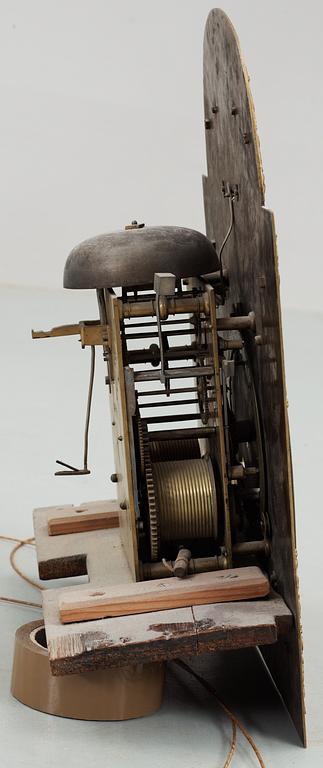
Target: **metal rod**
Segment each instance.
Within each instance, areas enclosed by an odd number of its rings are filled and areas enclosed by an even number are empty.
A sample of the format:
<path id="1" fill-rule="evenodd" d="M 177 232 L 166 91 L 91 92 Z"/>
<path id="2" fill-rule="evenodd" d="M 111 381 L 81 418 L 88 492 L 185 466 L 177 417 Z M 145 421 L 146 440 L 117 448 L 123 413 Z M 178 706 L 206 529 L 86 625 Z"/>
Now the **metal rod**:
<path id="1" fill-rule="evenodd" d="M 91 411 L 91 407 L 93 391 L 93 387 L 95 368 L 95 347 L 93 344 L 91 347 L 91 357 L 90 378 L 89 383 L 86 416 L 85 428 L 84 435 L 84 459 L 83 466 L 84 470 L 88 470 L 88 440 L 90 419 Z"/>
<path id="2" fill-rule="evenodd" d="M 152 284 L 151 287 L 147 291 L 137 290 L 133 290 L 134 295 L 128 295 L 127 290 L 129 289 L 123 289 L 126 291 L 125 296 L 127 297 L 122 301 L 133 303 L 137 302 L 139 297 L 140 301 L 145 302 L 149 301 L 155 298 L 156 293 Z M 196 298 L 197 294 L 196 288 L 193 290 L 177 291 L 171 296 L 166 296 L 169 298 L 182 299 L 183 297 L 188 298 Z M 199 294 L 201 296 L 201 289 Z"/>
<path id="3" fill-rule="evenodd" d="M 216 427 L 207 427 L 192 427 L 182 428 L 170 430 L 164 430 L 152 431 L 148 432 L 148 439 L 151 441 L 176 440 L 181 439 L 202 438 L 214 436 L 216 432 Z"/>
<path id="4" fill-rule="evenodd" d="M 203 348 L 198 349 L 187 345 L 183 346 L 173 347 L 165 351 L 163 355 L 165 359 L 174 361 L 178 360 L 195 359 L 198 357 L 206 357 L 207 353 L 207 349 Z M 127 351 L 128 364 L 147 363 L 158 362 L 158 356 L 160 359 L 160 354 L 158 355 L 157 350 L 148 348 Z M 161 370 L 161 376 L 165 372 Z M 159 348 L 159 352 L 161 352 L 161 348 Z"/>
<path id="5" fill-rule="evenodd" d="M 166 381 L 165 376 L 165 369 L 166 365 L 165 360 L 165 353 L 163 339 L 163 335 L 161 323 L 160 306 L 158 293 L 156 293 L 156 304 L 155 302 L 156 310 L 157 327 L 159 343 L 160 363 L 160 381 L 164 384 L 166 389 L 169 389 L 169 385 Z"/>
<path id="6" fill-rule="evenodd" d="M 167 311 L 168 315 L 179 314 L 198 314 L 203 313 L 209 316 L 209 308 L 207 300 L 204 294 L 200 297 L 176 298 L 167 298 Z M 144 302 L 124 303 L 120 302 L 121 306 L 121 315 L 123 319 L 128 318 L 135 317 L 156 316 L 156 301 L 154 299 L 149 301 Z M 243 330 L 248 329 L 255 330 L 255 317 L 254 312 L 250 312 L 247 316 L 236 316 L 224 318 L 222 317 L 217 319 L 217 326 L 218 330 Z"/>
<path id="7" fill-rule="evenodd" d="M 255 316 L 253 312 L 251 312 L 245 316 L 241 316 L 222 318 L 217 318 L 217 330 L 236 330 L 255 329 Z"/>
<path id="8" fill-rule="evenodd" d="M 243 349 L 243 341 L 240 339 L 224 339 L 219 336 L 220 349 Z M 142 339 L 155 338 L 159 336 L 156 330 L 152 332 L 130 334 L 126 334 L 126 339 L 136 339 L 134 340 Z M 178 329 L 176 330 L 167 331 L 167 336 L 172 336 L 195 335 L 196 332 L 195 329 Z M 249 328 L 253 326 L 253 321 L 247 320 L 247 323 L 245 327 Z M 225 320 L 224 318 L 225 322 L 233 320 L 231 317 Z M 226 330 L 237 330 L 236 328 L 233 329 L 228 327 Z M 236 318 L 240 320 L 242 318 Z M 223 327 L 222 330 L 225 330 Z"/>
<path id="9" fill-rule="evenodd" d="M 197 366 L 188 366 L 181 368 L 168 369 L 165 373 L 166 378 L 172 379 L 181 378 L 196 378 L 202 376 L 214 376 L 214 368 L 210 366 L 201 367 Z M 160 370 L 158 369 L 153 371 L 149 370 L 137 371 L 134 372 L 134 382 L 147 381 L 160 381 Z"/>
<path id="10" fill-rule="evenodd" d="M 219 346 L 220 350 L 235 349 L 242 349 L 244 345 L 242 339 L 223 339 L 222 337 L 218 336 L 219 342 Z"/>
<path id="11" fill-rule="evenodd" d="M 223 422 L 224 430 L 225 444 L 227 459 L 227 466 L 228 474 L 230 475 L 231 466 L 230 447 L 230 432 L 229 425 L 228 408 L 227 391 L 226 378 L 224 374 L 223 369 L 221 369 L 220 374 L 220 379 L 222 384 L 223 404 Z"/>
<path id="12" fill-rule="evenodd" d="M 78 473 L 79 470 L 75 467 L 67 463 L 60 460 L 56 460 L 56 464 L 58 464 L 76 473 Z"/>
<path id="13" fill-rule="evenodd" d="M 269 555 L 269 543 L 265 540 L 257 540 L 255 541 L 250 541 L 238 543 L 233 545 L 233 554 L 236 555 L 246 556 L 251 555 Z"/>
<path id="14" fill-rule="evenodd" d="M 220 349 L 242 349 L 244 345 L 242 339 L 225 339 L 219 336 L 219 341 Z M 154 338 L 158 337 L 157 331 L 155 332 L 151 332 L 130 334 L 126 334 L 126 339 L 132 339 L 137 340 L 143 339 Z M 196 329 L 180 329 L 178 330 L 166 331 L 167 336 L 189 336 L 196 335 Z M 252 323 L 247 322 L 247 328 L 251 327 Z M 232 330 L 238 330 L 236 329 L 231 329 Z M 231 330 L 229 328 L 226 330 Z"/>
<path id="15" fill-rule="evenodd" d="M 137 391 L 138 398 L 150 396 L 161 396 L 161 395 L 165 396 L 167 394 L 165 389 L 160 390 L 147 390 Z M 181 388 L 176 388 L 171 390 L 171 395 L 176 394 L 195 393 L 199 391 L 198 387 L 185 387 Z M 210 390 L 215 389 L 211 386 L 209 386 L 205 389 Z"/>
<path id="16" fill-rule="evenodd" d="M 161 318 L 163 323 L 169 315 L 184 314 L 199 314 L 202 312 L 208 315 L 208 307 L 205 295 L 195 297 L 167 298 L 167 317 Z M 130 302 L 124 303 L 120 300 L 120 314 L 123 319 L 128 318 L 135 317 L 156 316 L 156 301 L 154 297 L 153 299 L 145 301 Z"/>
<path id="17" fill-rule="evenodd" d="M 229 203 L 230 212 L 230 216 L 229 227 L 227 232 L 221 245 L 218 257 L 219 259 L 220 267 L 221 283 L 223 278 L 222 254 L 226 244 L 231 234 L 233 228 L 234 220 L 234 212 L 233 203 L 236 197 L 236 195 L 231 191 L 229 183 L 226 184 L 227 188 L 223 190 L 224 194 L 224 197 L 228 199 Z"/>
<path id="18" fill-rule="evenodd" d="M 166 406 L 166 407 L 171 406 L 178 406 L 194 404 L 198 404 L 200 400 L 196 399 L 189 399 L 185 400 L 177 400 L 157 402 L 147 403 L 140 404 L 140 409 L 145 408 L 161 407 Z M 173 394 L 173 392 L 170 393 Z"/>
<path id="19" fill-rule="evenodd" d="M 216 570 L 225 569 L 227 566 L 227 561 L 225 555 L 219 555 L 219 556 L 195 558 L 196 559 L 190 558 L 188 565 L 188 574 L 201 573 Z M 164 561 L 166 562 L 145 563 L 142 566 L 142 571 L 143 579 L 148 579 L 171 578 L 175 576 L 173 572 L 175 561 Z"/>
<path id="20" fill-rule="evenodd" d="M 154 416 L 145 418 L 146 424 L 161 423 L 165 423 L 185 421 L 192 420 L 197 420 L 201 418 L 201 413 L 197 412 L 193 414 L 178 414 L 168 415 Z"/>
<path id="21" fill-rule="evenodd" d="M 196 325 L 194 319 L 188 318 L 183 319 L 161 320 L 162 326 L 167 325 L 183 324 L 187 323 L 192 325 Z M 142 323 L 128 323 L 124 326 L 126 330 L 127 329 L 156 326 L 156 320 L 151 321 L 146 321 Z"/>
<path id="22" fill-rule="evenodd" d="M 151 331 L 149 332 L 129 334 L 126 334 L 126 339 L 143 339 L 154 338 L 158 337 L 158 331 Z M 178 329 L 174 330 L 166 331 L 167 336 L 175 336 L 192 335 L 196 334 L 194 329 Z"/>
<path id="23" fill-rule="evenodd" d="M 88 441 L 92 399 L 95 368 L 95 346 L 91 344 L 91 355 L 90 376 L 88 392 L 85 427 L 84 434 L 83 469 L 80 470 L 75 467 L 60 460 L 56 460 L 56 463 L 67 468 L 67 471 L 62 471 L 54 473 L 56 476 L 77 475 L 81 475 L 90 474 L 90 470 L 88 470 Z"/>

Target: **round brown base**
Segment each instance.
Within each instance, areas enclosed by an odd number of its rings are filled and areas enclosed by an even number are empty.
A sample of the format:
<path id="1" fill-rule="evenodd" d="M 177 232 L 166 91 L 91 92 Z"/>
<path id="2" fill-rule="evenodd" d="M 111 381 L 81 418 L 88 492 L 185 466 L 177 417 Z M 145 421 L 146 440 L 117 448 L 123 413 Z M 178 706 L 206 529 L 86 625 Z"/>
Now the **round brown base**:
<path id="1" fill-rule="evenodd" d="M 124 720 L 148 715 L 156 711 L 161 705 L 163 693 L 165 665 L 160 663 L 138 664 L 120 668 L 109 669 L 57 677 L 51 675 L 43 621 L 34 621 L 18 628 L 16 634 L 11 689 L 13 696 L 27 706 L 49 714 L 78 719 L 91 720 Z"/>

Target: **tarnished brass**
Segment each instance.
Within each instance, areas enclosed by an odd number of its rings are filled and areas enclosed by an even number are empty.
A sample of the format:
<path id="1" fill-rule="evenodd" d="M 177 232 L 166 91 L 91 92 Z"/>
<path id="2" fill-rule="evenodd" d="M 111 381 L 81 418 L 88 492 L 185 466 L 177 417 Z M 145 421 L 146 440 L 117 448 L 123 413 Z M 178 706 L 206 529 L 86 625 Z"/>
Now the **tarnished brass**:
<path id="1" fill-rule="evenodd" d="M 197 438 L 185 439 L 172 440 L 150 441 L 150 451 L 151 457 L 154 462 L 179 460 L 188 459 L 195 459 L 201 456 L 199 443 Z"/>
<path id="2" fill-rule="evenodd" d="M 174 315 L 182 313 L 197 313 L 204 312 L 207 316 L 209 312 L 208 295 L 205 292 L 202 296 L 196 297 L 189 296 L 181 298 L 170 298 L 162 297 L 161 301 L 160 311 L 161 319 L 166 320 L 169 315 Z M 155 299 L 145 301 L 129 302 L 124 303 L 120 301 L 120 314 L 123 319 L 137 317 L 156 316 L 156 303 Z"/>
<path id="3" fill-rule="evenodd" d="M 41 330 L 37 331 L 32 330 L 32 339 L 51 338 L 73 335 L 80 335 L 82 347 L 89 346 L 103 345 L 110 337 L 110 331 L 108 326 L 103 326 L 98 319 L 94 321 L 81 321 L 76 324 L 70 324 L 54 327 L 46 331 Z"/>
<path id="4" fill-rule="evenodd" d="M 153 476 L 161 542 L 190 539 L 217 538 L 217 513 L 216 488 L 212 464 L 210 458 L 203 458 L 170 462 L 166 461 L 153 463 Z"/>

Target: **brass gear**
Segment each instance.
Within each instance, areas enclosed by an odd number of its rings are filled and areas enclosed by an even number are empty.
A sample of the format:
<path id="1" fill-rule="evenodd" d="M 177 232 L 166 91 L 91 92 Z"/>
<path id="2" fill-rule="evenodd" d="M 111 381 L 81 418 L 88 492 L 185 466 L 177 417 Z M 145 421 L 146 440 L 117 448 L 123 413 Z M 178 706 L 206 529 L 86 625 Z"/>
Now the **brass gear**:
<path id="1" fill-rule="evenodd" d="M 150 452 L 147 424 L 141 420 L 141 425 L 139 431 L 142 449 L 145 472 L 145 476 L 148 502 L 150 543 L 151 557 L 151 561 L 157 561 L 159 558 L 160 540 L 159 525 L 156 502 L 155 489 Z"/>
<path id="2" fill-rule="evenodd" d="M 144 446 L 143 429 L 143 425 L 142 421 L 140 417 L 138 417 L 137 422 L 138 434 L 139 450 L 140 462 L 140 466 L 141 474 L 142 478 L 145 478 L 145 465 Z"/>

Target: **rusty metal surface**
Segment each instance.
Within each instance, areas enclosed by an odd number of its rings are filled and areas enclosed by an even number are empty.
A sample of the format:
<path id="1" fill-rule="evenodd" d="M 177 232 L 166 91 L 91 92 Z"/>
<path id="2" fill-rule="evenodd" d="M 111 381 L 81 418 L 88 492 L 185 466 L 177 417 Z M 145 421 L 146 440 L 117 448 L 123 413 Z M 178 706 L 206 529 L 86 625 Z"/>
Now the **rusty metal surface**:
<path id="1" fill-rule="evenodd" d="M 64 274 L 64 288 L 83 289 L 138 285 L 153 283 L 155 272 L 172 272 L 177 277 L 190 277 L 209 272 L 217 268 L 217 261 L 214 249 L 211 243 L 203 234 L 187 228 L 164 226 L 166 227 L 146 227 L 139 229 L 133 229 L 100 235 L 84 241 L 73 249 L 66 262 Z"/>
<path id="2" fill-rule="evenodd" d="M 237 192 L 234 204 L 234 227 L 223 252 L 223 268 L 228 270 L 229 290 L 223 311 L 226 316 L 232 314 L 246 315 L 251 311 L 255 312 L 256 330 L 242 332 L 251 364 L 262 423 L 267 471 L 267 502 L 272 530 L 270 570 L 278 591 L 285 599 L 294 616 L 294 628 L 287 639 L 273 647 L 262 652 L 301 737 L 305 743 L 304 700 L 301 637 L 297 574 L 296 544 L 290 448 L 289 440 L 280 305 L 278 264 L 273 214 L 264 208 L 264 185 L 254 111 L 246 70 L 241 58 L 239 42 L 230 21 L 222 11 L 214 10 L 209 14 L 204 39 L 204 87 L 207 158 L 207 176 L 204 180 L 204 195 L 207 232 L 209 238 L 221 245 L 228 231 L 229 213 L 228 202 L 223 193 L 223 182 Z"/>

